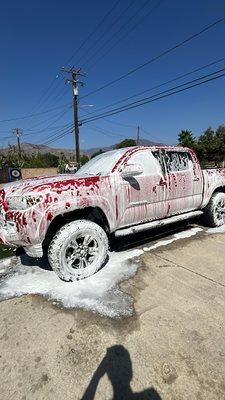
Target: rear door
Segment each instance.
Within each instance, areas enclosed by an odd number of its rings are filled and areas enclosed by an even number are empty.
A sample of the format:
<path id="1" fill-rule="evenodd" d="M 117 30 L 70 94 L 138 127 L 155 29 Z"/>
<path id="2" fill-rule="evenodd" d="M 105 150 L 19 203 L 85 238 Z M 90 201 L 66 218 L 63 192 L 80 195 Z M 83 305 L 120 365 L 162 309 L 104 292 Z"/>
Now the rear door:
<path id="1" fill-rule="evenodd" d="M 168 183 L 168 215 L 191 211 L 199 208 L 202 202 L 203 182 L 202 175 L 199 164 L 198 164 L 189 151 L 175 150 L 167 150 L 162 152 L 165 164 L 166 174 L 166 179 Z"/>
<path id="2" fill-rule="evenodd" d="M 141 175 L 124 179 L 122 177 L 120 185 L 122 191 L 120 195 L 123 199 L 123 204 L 125 204 L 124 213 L 121 222 L 121 226 L 130 225 L 156 219 L 162 218 L 166 215 L 167 209 L 166 198 L 167 200 L 167 187 L 160 160 L 160 155 L 158 151 L 153 152 L 149 149 L 143 149 L 130 156 L 127 162 L 129 164 L 137 164 L 141 166 L 143 170 Z"/>

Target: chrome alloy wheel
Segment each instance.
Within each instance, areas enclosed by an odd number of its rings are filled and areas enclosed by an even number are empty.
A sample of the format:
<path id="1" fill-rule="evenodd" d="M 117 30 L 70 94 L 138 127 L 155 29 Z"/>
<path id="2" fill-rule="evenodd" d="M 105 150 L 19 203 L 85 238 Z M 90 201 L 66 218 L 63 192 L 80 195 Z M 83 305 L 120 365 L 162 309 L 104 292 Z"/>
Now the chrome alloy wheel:
<path id="1" fill-rule="evenodd" d="M 58 230 L 50 243 L 48 250 L 48 258 L 50 265 L 60 278 L 66 281 L 75 281 L 89 277 L 94 274 L 104 266 L 108 255 L 109 241 L 106 232 L 97 223 L 83 219 L 81 220 L 76 220 L 64 225 Z"/>
<path id="2" fill-rule="evenodd" d="M 215 216 L 219 223 L 224 224 L 225 222 L 225 200 L 223 199 L 222 199 L 216 204 L 215 209 Z"/>
<path id="3" fill-rule="evenodd" d="M 65 251 L 65 261 L 68 269 L 83 269 L 89 267 L 98 258 L 99 254 L 99 246 L 97 241 L 92 235 L 88 234 L 83 234 L 85 235 L 80 234 L 74 238 L 69 242 Z"/>

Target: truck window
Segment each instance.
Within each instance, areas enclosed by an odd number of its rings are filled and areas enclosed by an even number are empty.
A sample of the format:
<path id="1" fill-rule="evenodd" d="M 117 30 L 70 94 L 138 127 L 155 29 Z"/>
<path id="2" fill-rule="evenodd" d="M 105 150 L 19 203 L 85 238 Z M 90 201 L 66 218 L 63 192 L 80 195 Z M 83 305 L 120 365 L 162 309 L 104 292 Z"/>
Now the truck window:
<path id="1" fill-rule="evenodd" d="M 145 150 L 144 151 L 140 151 L 132 155 L 128 161 L 128 164 L 139 164 L 143 169 L 143 173 L 139 176 L 143 176 L 156 175 L 162 174 L 162 171 L 161 166 L 158 159 L 154 156 L 153 155 L 151 151 Z"/>
<path id="2" fill-rule="evenodd" d="M 171 172 L 183 171 L 193 169 L 193 161 L 191 156 L 190 153 L 186 152 L 178 151 L 165 151 L 164 156 L 166 167 L 168 173 Z"/>

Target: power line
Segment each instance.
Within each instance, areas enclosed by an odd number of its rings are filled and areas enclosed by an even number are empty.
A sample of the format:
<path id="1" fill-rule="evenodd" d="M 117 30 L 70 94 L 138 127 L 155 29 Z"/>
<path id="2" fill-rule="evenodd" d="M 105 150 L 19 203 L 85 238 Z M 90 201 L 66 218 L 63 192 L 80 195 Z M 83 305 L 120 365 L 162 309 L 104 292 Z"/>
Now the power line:
<path id="1" fill-rule="evenodd" d="M 99 28 L 103 23 L 105 20 L 115 8 L 120 1 L 121 0 L 117 0 L 110 9 L 105 15 L 93 31 L 91 31 L 89 35 L 87 37 L 78 48 L 67 61 L 65 64 L 68 64 L 77 53 L 87 42 Z M 33 110 L 38 108 L 39 107 L 41 103 L 46 102 L 52 94 L 50 93 L 49 93 L 57 79 L 58 79 L 58 75 L 56 75 L 52 80 L 50 83 L 50 84 L 41 96 Z M 60 94 L 64 95 L 65 92 L 60 91 Z M 46 99 L 45 96 L 48 94 L 49 94 Z"/>
<path id="2" fill-rule="evenodd" d="M 67 135 L 68 134 L 73 132 L 73 125 L 71 125 L 70 128 L 66 129 L 62 131 L 56 135 L 52 135 L 52 137 L 48 138 L 48 140 L 42 143 L 42 144 L 46 145 L 54 142 Z M 39 144 L 41 144 L 40 142 Z"/>
<path id="3" fill-rule="evenodd" d="M 0 123 L 13 121 L 18 120 L 27 119 L 33 117 L 39 116 L 44 114 L 51 113 L 51 112 L 56 110 L 60 108 L 60 109 L 65 108 L 72 108 L 70 107 L 72 106 L 68 107 L 68 104 L 67 104 L 63 106 L 58 106 L 48 110 L 34 114 L 30 114 L 20 117 L 13 118 L 2 120 L 0 120 Z"/>
<path id="4" fill-rule="evenodd" d="M 212 74 L 209 74 L 200 78 L 187 82 L 181 85 L 176 86 L 170 89 L 157 94 L 153 96 L 148 97 L 132 103 L 128 104 L 123 107 L 112 110 L 104 114 L 100 114 L 86 119 L 87 120 L 80 121 L 80 124 L 83 124 L 97 120 L 126 111 L 130 109 L 136 108 L 141 106 L 170 96 L 187 90 L 198 86 L 209 82 L 220 78 L 224 76 L 225 76 L 225 73 L 217 76 L 216 77 L 212 77 L 201 82 L 196 83 L 185 88 L 180 89 L 176 90 L 175 89 L 179 88 L 183 86 L 186 86 L 191 83 L 194 82 L 201 80 L 208 76 L 215 74 L 216 72 Z M 174 92 L 170 92 L 173 90 L 175 91 Z M 225 70 L 225 68 L 221 70 Z M 136 103 L 141 103 L 139 104 Z"/>
<path id="5" fill-rule="evenodd" d="M 45 97 L 50 91 L 54 85 L 56 81 L 57 78 L 58 80 L 58 75 L 56 75 L 51 81 L 49 86 L 47 88 L 43 93 L 40 98 L 36 104 L 33 108 L 31 113 L 33 113 L 35 109 L 39 108 L 39 105 L 45 101 L 46 101 L 46 99 L 44 100 Z M 49 97 L 50 96 L 47 96 L 47 100 Z"/>
<path id="6" fill-rule="evenodd" d="M 105 45 L 106 46 L 120 34 L 120 33 L 129 23 L 131 21 L 137 16 L 140 11 L 144 9 L 144 8 L 148 3 L 152 1 L 153 0 L 146 0 L 143 5 L 140 6 L 128 19 L 125 23 L 123 23 L 121 27 L 115 32 L 109 37 L 111 38 L 106 39 L 100 47 L 96 50 L 94 52 L 82 65 L 83 66 L 89 63 L 90 60 L 93 60 L 93 55 L 95 56 L 100 52 L 104 49 Z M 132 5 L 134 4 L 132 2 L 127 8 L 125 11 Z M 137 21 L 135 24 L 136 27 L 137 23 Z M 100 58 L 102 58 L 101 56 Z M 104 55 L 103 56 L 104 58 Z"/>
<path id="7" fill-rule="evenodd" d="M 81 99 L 96 93 L 116 83 L 138 71 L 148 65 L 154 62 L 164 56 L 172 52 L 185 44 L 198 37 L 207 31 L 211 29 L 220 23 L 224 22 L 225 21 L 225 17 L 223 17 L 208 25 L 200 31 L 188 37 L 174 46 L 168 49 L 156 56 L 150 59 L 144 63 L 134 68 L 126 73 L 115 79 L 96 89 L 81 97 Z"/>
<path id="8" fill-rule="evenodd" d="M 171 79 L 147 89 L 144 90 L 134 94 L 133 95 L 122 99 L 109 104 L 103 107 L 97 108 L 96 110 L 84 115 L 84 116 L 88 115 L 95 114 L 95 113 L 114 106 L 139 96 L 156 89 L 181 79 L 185 77 L 193 74 L 207 68 L 211 66 L 219 63 L 225 60 L 225 57 L 224 57 L 217 60 L 204 65 L 188 72 L 177 76 L 177 77 Z"/>
<path id="9" fill-rule="evenodd" d="M 105 21 L 108 17 L 115 9 L 119 3 L 120 1 L 121 0 L 116 0 L 113 4 L 113 5 L 100 21 L 97 25 L 89 34 L 86 38 L 77 49 L 66 62 L 65 65 L 68 65 L 72 60 L 77 53 L 83 48 L 90 38 L 94 37 L 93 36 L 99 28 L 103 25 Z"/>
<path id="10" fill-rule="evenodd" d="M 117 25 L 118 21 L 122 18 L 124 14 L 126 14 L 130 7 L 131 8 L 132 7 L 136 0 L 132 0 L 119 14 L 119 15 L 114 18 L 110 25 L 107 25 L 105 31 L 104 29 L 102 33 L 101 31 L 100 37 L 99 35 L 94 42 L 89 46 L 85 52 L 85 56 L 87 56 L 91 51 L 95 49 L 96 45 L 98 45 L 101 40 L 105 38 L 115 25 Z M 83 57 L 82 55 L 77 61 L 79 63 L 80 63 Z M 85 59 L 83 63 L 82 61 L 82 68 L 86 63 Z M 98 52 L 98 50 L 95 50 L 92 57 L 95 55 L 96 51 Z"/>
<path id="11" fill-rule="evenodd" d="M 142 127 L 140 127 L 141 131 L 145 134 L 149 136 L 150 138 L 154 138 L 153 139 L 158 141 L 159 139 L 159 137 L 157 136 L 151 135 L 153 134 L 147 131 Z M 163 141 L 167 139 L 163 138 Z M 159 141 L 163 143 L 161 140 Z"/>
<path id="12" fill-rule="evenodd" d="M 108 118 L 104 120 L 106 121 L 104 122 L 107 122 L 114 125 L 117 125 L 129 128 L 136 128 L 136 125 L 126 124 L 123 123 L 118 121 L 114 121 L 110 120 Z M 97 109 L 96 111 L 98 111 Z"/>
<path id="13" fill-rule="evenodd" d="M 138 25 L 140 25 L 143 21 L 145 19 L 157 8 L 159 7 L 159 5 L 165 0 L 159 0 L 156 5 L 153 6 L 148 13 L 146 13 L 138 20 L 140 21 L 136 21 L 134 25 L 130 27 L 130 28 L 122 37 L 113 44 L 112 45 L 109 49 L 92 64 L 92 63 L 89 65 L 88 72 L 90 71 L 90 67 L 91 65 L 91 69 L 96 65 L 98 61 L 99 61 L 107 55 L 112 49 L 123 41 L 132 31 L 136 29 Z M 146 2 L 143 7 L 140 8 L 135 15 L 134 15 L 129 19 L 133 19 L 144 6 L 145 8 Z M 119 31 L 123 29 L 124 28 L 124 24 L 121 29 Z M 112 36 L 113 39 L 116 37 Z M 108 42 L 105 43 L 108 44 Z"/>
<path id="14" fill-rule="evenodd" d="M 55 117 L 55 115 L 50 118 L 47 119 L 43 121 L 39 122 L 36 124 L 30 127 L 31 130 L 36 127 L 42 125 L 42 124 L 47 122 L 53 119 L 54 118 L 53 122 L 52 122 L 48 125 L 47 125 L 46 129 L 47 129 L 53 125 L 60 119 L 69 111 L 71 110 L 72 106 L 69 106 L 71 107 L 67 107 L 69 108 L 65 110 L 57 116 L 56 120 Z"/>
<path id="15" fill-rule="evenodd" d="M 107 131 L 93 124 L 91 124 L 91 129 L 95 130 L 97 132 L 101 133 L 106 136 L 111 137 L 118 137 L 123 138 L 126 136 L 124 135 L 123 135 L 116 133 L 111 132 L 107 130 Z"/>

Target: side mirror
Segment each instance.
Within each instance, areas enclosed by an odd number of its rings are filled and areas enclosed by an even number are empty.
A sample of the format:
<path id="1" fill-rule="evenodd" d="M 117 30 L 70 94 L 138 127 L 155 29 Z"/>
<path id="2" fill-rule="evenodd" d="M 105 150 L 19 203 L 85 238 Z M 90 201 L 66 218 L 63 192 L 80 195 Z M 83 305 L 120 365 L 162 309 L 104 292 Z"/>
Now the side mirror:
<path id="1" fill-rule="evenodd" d="M 143 173 L 143 169 L 140 165 L 136 164 L 125 164 L 122 168 L 121 172 L 120 170 L 120 176 L 121 174 L 122 178 L 126 178 L 135 176 L 139 175 Z"/>

